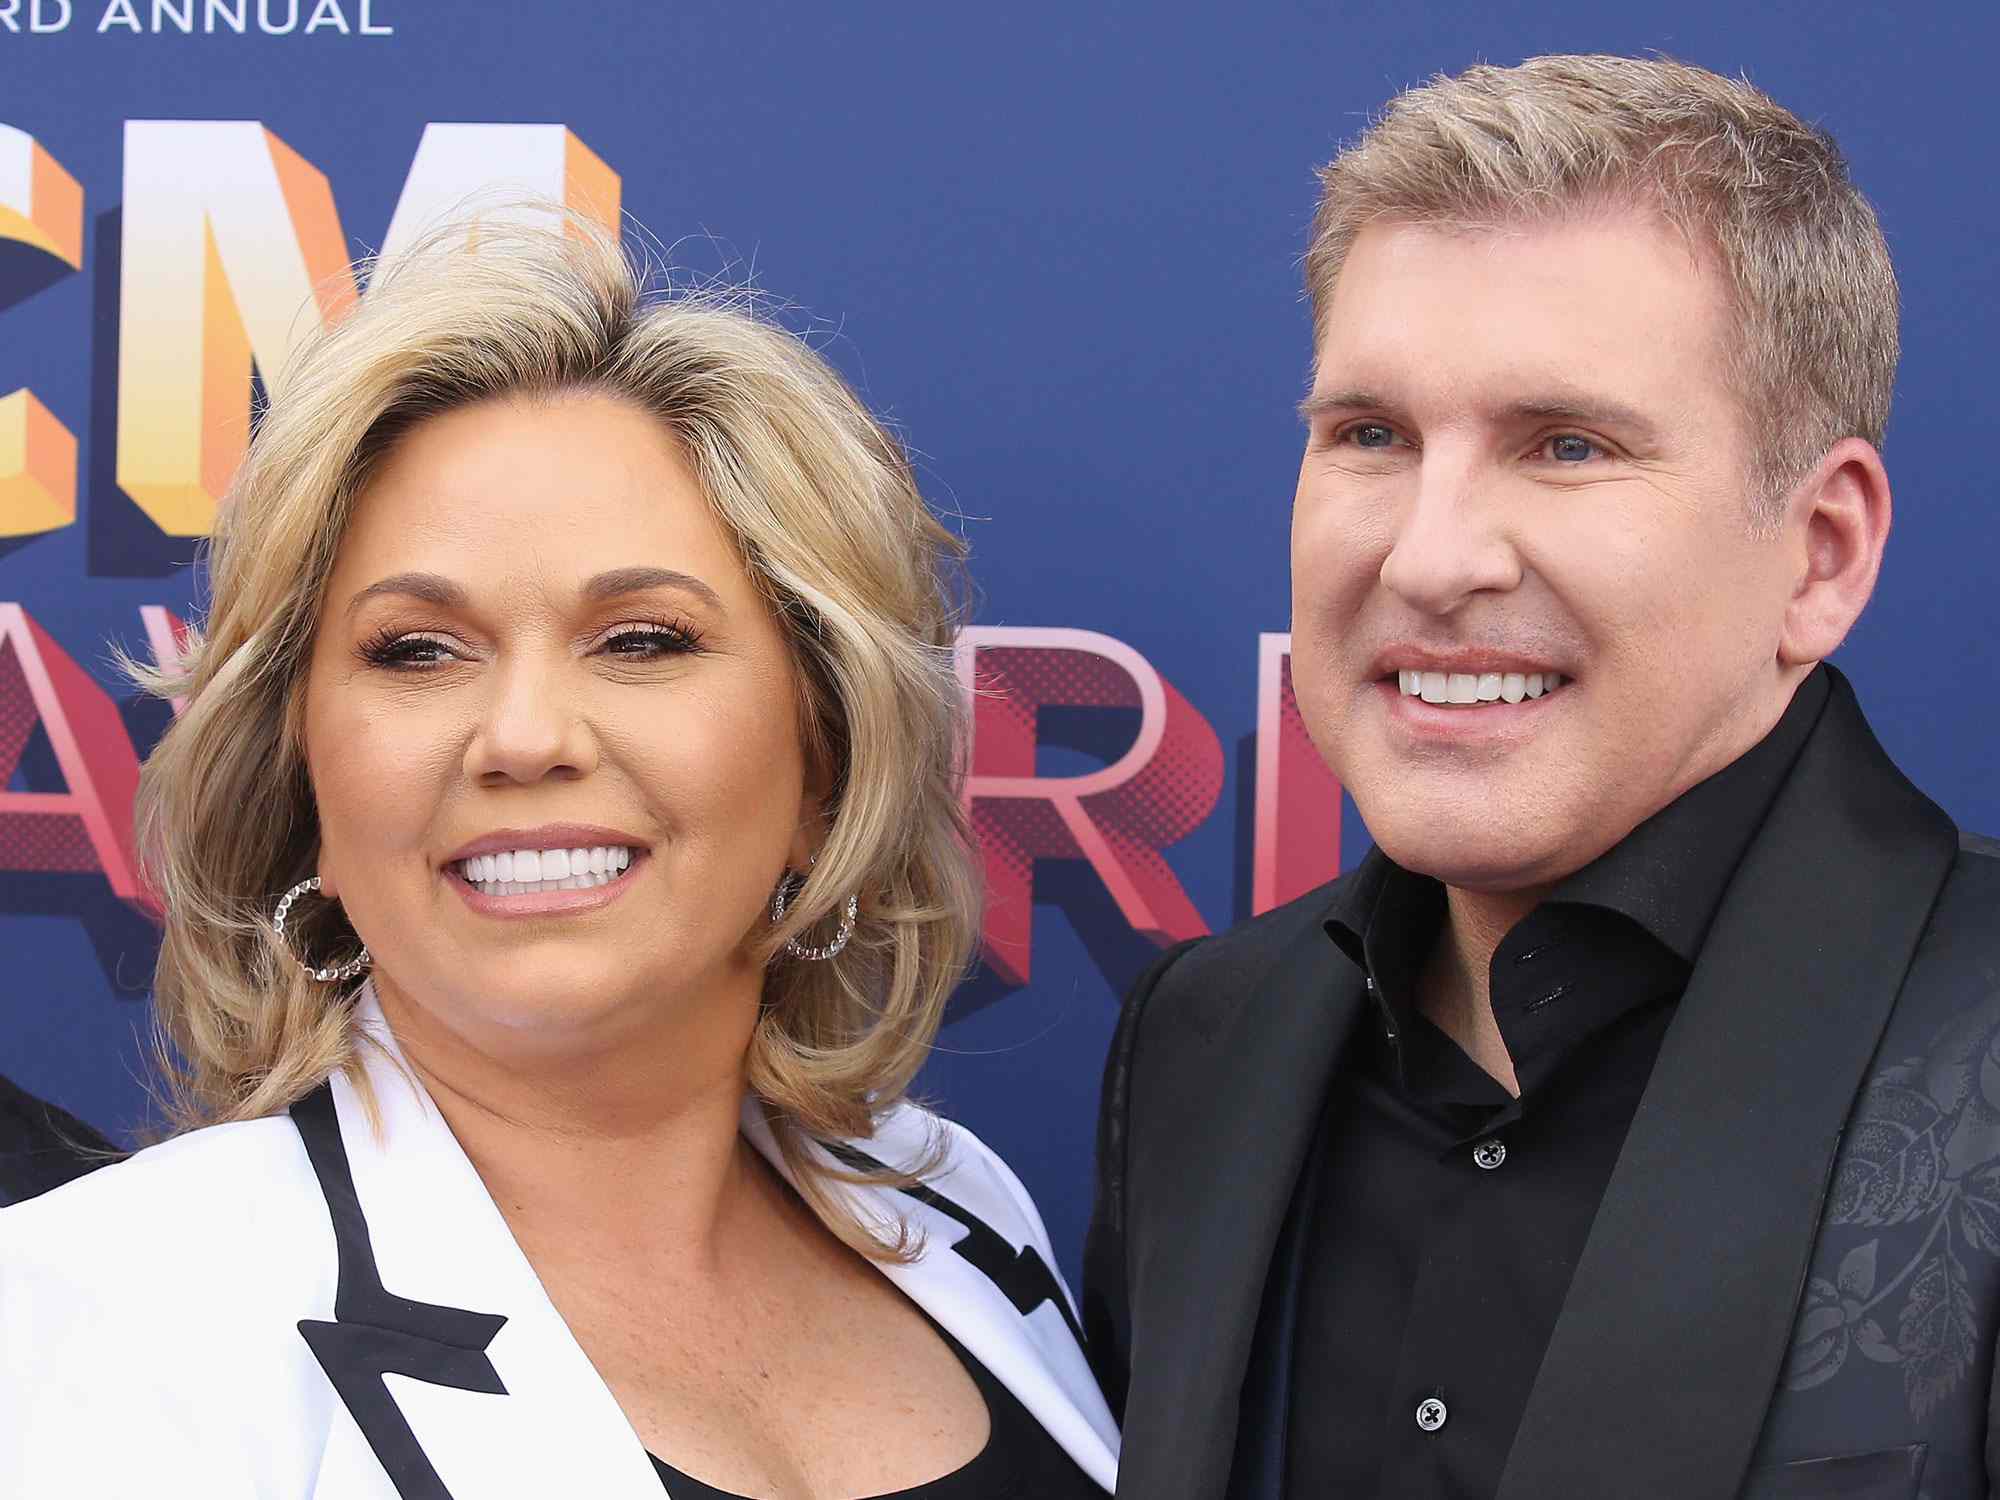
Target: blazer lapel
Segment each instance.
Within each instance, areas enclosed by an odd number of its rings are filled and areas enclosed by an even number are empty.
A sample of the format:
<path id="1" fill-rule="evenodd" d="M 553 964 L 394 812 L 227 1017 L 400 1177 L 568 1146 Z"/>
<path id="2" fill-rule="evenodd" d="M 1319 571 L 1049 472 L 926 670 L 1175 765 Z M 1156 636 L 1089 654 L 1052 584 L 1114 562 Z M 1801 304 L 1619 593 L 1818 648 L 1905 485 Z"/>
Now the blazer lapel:
<path id="1" fill-rule="evenodd" d="M 990 1198 L 995 1185 L 990 1177 L 984 1194 L 970 1181 L 962 1191 L 957 1178 L 974 1176 L 981 1164 L 948 1158 L 942 1171 L 908 1192 L 835 1181 L 830 1185 L 867 1224 L 908 1223 L 922 1235 L 922 1251 L 911 1263 L 875 1263 L 884 1276 L 951 1334 L 1012 1393 L 1089 1477 L 1109 1493 L 1117 1477 L 1117 1428 L 1083 1354 L 1075 1310 L 1052 1267 L 1032 1240 L 1019 1243 L 1001 1230 L 1001 1215 L 983 1218 L 965 1204 Z M 840 1166 L 876 1166 L 879 1156 L 902 1158 L 895 1136 L 915 1122 L 892 1114 L 885 1139 L 824 1147 Z M 789 1182 L 793 1177 L 755 1100 L 746 1100 L 741 1132 Z"/>
<path id="2" fill-rule="evenodd" d="M 660 1481 L 624 1415 L 553 1306 L 477 1174 L 426 1094 L 408 1074 L 368 994 L 362 1015 L 377 1045 L 365 1067 L 380 1126 L 344 1075 L 294 1111 L 328 1196 L 341 1258 L 335 1317 L 301 1322 L 301 1331 L 339 1394 L 342 1407 L 321 1473 L 320 1494 L 344 1497 L 364 1444 L 387 1475 L 397 1500 L 477 1500 L 501 1494 L 586 1494 L 611 1500 L 659 1500 Z M 337 1153 L 345 1156 L 347 1183 L 321 1166 Z"/>
<path id="3" fill-rule="evenodd" d="M 1155 1500 L 1219 1500 L 1229 1482 L 1241 1421 L 1255 1425 L 1245 1440 L 1268 1448 L 1268 1425 L 1285 1417 L 1245 1398 L 1245 1383 L 1276 1244 L 1299 1187 L 1302 1167 L 1318 1128 L 1327 1079 L 1363 1003 L 1362 977 L 1338 955 L 1317 920 L 1310 922 L 1222 1019 L 1210 1049 L 1184 1049 L 1186 1074 L 1140 1075 L 1148 1097 L 1133 1100 L 1133 1116 L 1149 1121 L 1141 1171 L 1130 1178 L 1130 1248 L 1130 1297 L 1143 1314 L 1136 1319 L 1120 1493 Z M 1289 1380 L 1258 1383 L 1282 1394 Z"/>
<path id="4" fill-rule="evenodd" d="M 1827 707 L 1725 898 L 1659 1056 L 1585 1246 L 1501 1481 L 1499 1500 L 1616 1494 L 1623 1500 L 1724 1500 L 1738 1491 L 1779 1375 L 1842 1130 L 1956 848 L 1953 824 L 1898 773 L 1872 736 L 1845 681 L 1836 674 Z"/>

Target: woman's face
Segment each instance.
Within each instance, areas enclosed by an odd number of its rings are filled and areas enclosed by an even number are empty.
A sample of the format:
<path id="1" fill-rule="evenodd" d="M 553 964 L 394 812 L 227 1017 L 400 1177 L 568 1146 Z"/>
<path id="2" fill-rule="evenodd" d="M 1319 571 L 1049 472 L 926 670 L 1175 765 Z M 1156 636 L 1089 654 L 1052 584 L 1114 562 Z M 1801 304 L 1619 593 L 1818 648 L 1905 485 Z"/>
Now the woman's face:
<path id="1" fill-rule="evenodd" d="M 384 1007 L 485 1054 L 591 1051 L 682 1024 L 689 1007 L 747 1040 L 762 979 L 750 946 L 785 866 L 804 867 L 818 805 L 808 794 L 795 671 L 786 641 L 672 439 L 653 418 L 601 395 L 489 400 L 424 422 L 397 446 L 359 501 L 325 597 L 305 693 L 305 744 L 321 828 L 320 876 L 371 950 Z"/>

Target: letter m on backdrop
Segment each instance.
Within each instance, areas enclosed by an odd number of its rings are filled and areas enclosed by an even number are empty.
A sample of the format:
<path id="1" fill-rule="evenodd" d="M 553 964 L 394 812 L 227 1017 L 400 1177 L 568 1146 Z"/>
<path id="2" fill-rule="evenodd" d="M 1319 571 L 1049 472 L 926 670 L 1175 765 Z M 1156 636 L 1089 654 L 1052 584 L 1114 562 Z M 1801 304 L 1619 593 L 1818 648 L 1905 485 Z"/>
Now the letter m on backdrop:
<path id="1" fill-rule="evenodd" d="M 237 121 L 129 121 L 126 127 L 120 320 L 117 475 L 120 486 L 168 536 L 204 535 L 246 449 L 251 428 L 252 371 L 274 384 L 302 333 L 334 322 L 356 303 L 358 290 L 348 265 L 356 250 L 344 237 L 328 178 L 261 123 Z M 452 211 L 477 203 L 487 219 L 529 215 L 531 198 L 558 204 L 615 229 L 619 214 L 620 178 L 560 124 L 431 124 L 423 136 L 380 252 L 390 258 Z"/>

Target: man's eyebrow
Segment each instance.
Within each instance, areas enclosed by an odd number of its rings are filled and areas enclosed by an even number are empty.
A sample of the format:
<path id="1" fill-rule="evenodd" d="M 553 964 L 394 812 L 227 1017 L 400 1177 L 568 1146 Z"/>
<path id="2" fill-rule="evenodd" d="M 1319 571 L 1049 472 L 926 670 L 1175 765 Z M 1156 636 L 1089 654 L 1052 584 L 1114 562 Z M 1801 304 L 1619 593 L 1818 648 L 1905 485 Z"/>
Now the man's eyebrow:
<path id="1" fill-rule="evenodd" d="M 719 594 L 708 584 L 695 576 L 675 570 L 649 566 L 633 566 L 612 570 L 595 576 L 583 588 L 584 597 L 595 602 L 609 601 L 626 595 L 660 589 L 674 589 L 695 595 L 713 608 L 720 610 L 725 608 Z"/>
<path id="2" fill-rule="evenodd" d="M 1319 417 L 1333 412 L 1387 408 L 1391 403 L 1379 395 L 1362 389 L 1347 389 L 1313 393 L 1300 403 L 1298 409 L 1300 417 L 1309 422 Z"/>
<path id="3" fill-rule="evenodd" d="M 463 587 L 440 575 L 418 572 L 408 572 L 385 577 L 356 592 L 348 607 L 348 613 L 352 614 L 368 598 L 381 595 L 401 595 L 449 608 L 463 608 L 469 601 Z"/>
<path id="4" fill-rule="evenodd" d="M 1620 428 L 1642 438 L 1657 438 L 1658 430 L 1654 422 L 1635 409 L 1611 399 L 1582 395 L 1554 395 L 1515 401 L 1503 408 L 1503 415 L 1518 418 L 1574 422 L 1583 425 Z"/>

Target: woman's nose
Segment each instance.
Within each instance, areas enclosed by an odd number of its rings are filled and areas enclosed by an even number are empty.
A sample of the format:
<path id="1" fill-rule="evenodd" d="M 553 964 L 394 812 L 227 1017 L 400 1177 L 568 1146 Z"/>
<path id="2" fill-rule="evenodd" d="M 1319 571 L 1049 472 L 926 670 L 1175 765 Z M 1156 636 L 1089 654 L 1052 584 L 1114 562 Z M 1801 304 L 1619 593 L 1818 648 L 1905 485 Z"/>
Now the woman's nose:
<path id="1" fill-rule="evenodd" d="M 529 784 L 551 776 L 587 776 L 597 765 L 598 747 L 578 696 L 559 669 L 521 661 L 499 671 L 494 678 L 492 694 L 465 750 L 464 770 L 469 777 L 489 786 L 506 782 Z"/>

